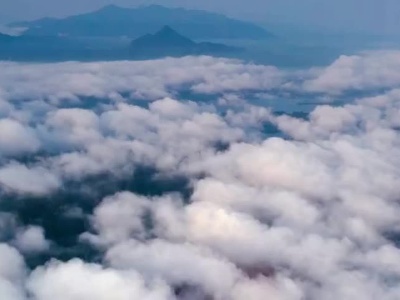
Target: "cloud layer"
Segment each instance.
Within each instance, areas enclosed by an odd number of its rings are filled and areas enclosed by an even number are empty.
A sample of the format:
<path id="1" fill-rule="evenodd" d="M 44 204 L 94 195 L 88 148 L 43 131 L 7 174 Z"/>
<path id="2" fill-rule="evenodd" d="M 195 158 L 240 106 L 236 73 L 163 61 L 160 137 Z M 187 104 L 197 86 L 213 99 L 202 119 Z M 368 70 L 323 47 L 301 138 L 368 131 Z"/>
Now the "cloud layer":
<path id="1" fill-rule="evenodd" d="M 0 238 L 0 298 L 8 300 L 159 299 L 280 299 L 285 300 L 316 299 L 396 299 L 400 297 L 399 202 L 400 188 L 400 92 L 396 65 L 400 57 L 398 52 L 374 52 L 352 57 L 342 57 L 325 69 L 291 71 L 248 64 L 233 60 L 198 57 L 141 62 L 32 64 L 1 63 L 0 90 Z M 338 94 L 353 100 L 343 104 L 320 104 L 302 118 L 257 105 L 267 94 L 278 99 L 283 93 L 288 98 L 301 94 L 312 100 L 335 99 Z"/>

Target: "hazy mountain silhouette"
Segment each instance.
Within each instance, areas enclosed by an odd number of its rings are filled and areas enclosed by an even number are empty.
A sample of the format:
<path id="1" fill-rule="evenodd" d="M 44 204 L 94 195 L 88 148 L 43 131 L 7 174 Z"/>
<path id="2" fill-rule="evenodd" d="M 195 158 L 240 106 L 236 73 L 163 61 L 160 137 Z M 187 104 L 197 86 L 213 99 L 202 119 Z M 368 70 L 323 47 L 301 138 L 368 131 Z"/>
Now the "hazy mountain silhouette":
<path id="1" fill-rule="evenodd" d="M 230 38 L 261 39 L 272 37 L 272 35 L 261 27 L 251 23 L 230 18 L 220 14 L 197 10 L 189 10 L 181 8 L 169 8 L 158 5 L 154 5 L 136 8 L 124 8 L 113 5 L 110 5 L 94 12 L 73 16 L 62 19 L 47 18 L 29 22 L 20 22 L 11 24 L 12 26 L 25 27 L 29 28 L 24 34 L 29 35 L 56 36 L 63 35 L 74 37 L 117 37 L 124 36 L 135 38 L 150 32 L 154 32 L 166 24 L 168 24 L 186 36 L 193 38 L 217 38 L 226 39 Z"/>
<path id="2" fill-rule="evenodd" d="M 180 34 L 169 26 L 165 26 L 155 34 L 147 34 L 131 42 L 131 55 L 136 58 L 152 58 L 170 56 L 199 55 L 222 55 L 235 53 L 241 51 L 242 49 L 221 44 L 204 42 L 200 43 L 197 43 L 190 39 Z"/>
<path id="3" fill-rule="evenodd" d="M 165 26 L 155 34 L 148 34 L 125 44 L 118 46 L 103 44 L 99 45 L 96 41 L 76 38 L 49 36 L 32 36 L 28 35 L 18 36 L 11 36 L 0 33 L 0 60 L 44 61 L 83 60 L 134 59 L 145 59 L 172 56 L 176 57 L 188 55 L 208 55 L 229 56 L 240 52 L 241 48 L 230 47 L 222 44 L 212 43 L 197 43 L 186 37 L 178 33 L 169 26 Z"/>

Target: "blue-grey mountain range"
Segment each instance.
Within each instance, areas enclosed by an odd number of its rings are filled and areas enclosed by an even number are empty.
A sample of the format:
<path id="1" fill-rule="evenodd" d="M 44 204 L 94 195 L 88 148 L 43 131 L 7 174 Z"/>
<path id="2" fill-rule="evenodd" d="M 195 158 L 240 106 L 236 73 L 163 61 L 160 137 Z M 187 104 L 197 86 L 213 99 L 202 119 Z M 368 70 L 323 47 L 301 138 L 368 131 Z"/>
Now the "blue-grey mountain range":
<path id="1" fill-rule="evenodd" d="M 12 26 L 27 27 L 26 35 L 45 36 L 93 37 L 119 37 L 124 36 L 132 38 L 136 38 L 145 34 L 157 31 L 164 25 L 168 25 L 184 35 L 194 39 L 264 39 L 273 37 L 273 34 L 267 31 L 263 28 L 255 24 L 230 18 L 220 14 L 197 10 L 191 10 L 180 8 L 168 8 L 163 6 L 157 5 L 146 6 L 137 8 L 124 8 L 113 5 L 109 5 L 99 10 L 89 13 L 67 17 L 62 19 L 46 18 L 29 22 L 20 22 L 11 24 Z"/>

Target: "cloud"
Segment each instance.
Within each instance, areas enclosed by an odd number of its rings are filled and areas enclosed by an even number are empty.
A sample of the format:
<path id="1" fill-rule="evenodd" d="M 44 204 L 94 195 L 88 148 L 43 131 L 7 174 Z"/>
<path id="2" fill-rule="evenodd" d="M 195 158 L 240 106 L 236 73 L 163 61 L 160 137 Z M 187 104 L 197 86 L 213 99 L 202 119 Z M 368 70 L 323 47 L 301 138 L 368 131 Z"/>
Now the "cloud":
<path id="1" fill-rule="evenodd" d="M 144 218 L 148 205 L 148 199 L 126 192 L 124 192 L 105 199 L 96 207 L 93 218 L 93 225 L 100 234 L 100 239 L 90 236 L 86 237 L 90 239 L 92 238 L 94 242 L 98 241 L 102 243 L 112 244 L 124 241 L 134 236 L 139 239 L 142 239 L 146 237 L 146 229 L 142 223 L 142 219 Z"/>
<path id="2" fill-rule="evenodd" d="M 394 70 L 398 54 L 394 52 L 378 52 L 343 58 L 323 70 L 281 71 L 231 60 L 202 57 L 139 62 L 28 64 L 3 63 L 6 71 L 0 84 L 1 96 L 5 104 L 1 121 L 18 129 L 1 132 L 3 157 L 0 163 L 1 209 L 5 211 L 0 216 L 0 255 L 10 259 L 0 262 L 0 290 L 6 299 L 62 300 L 99 299 L 280 299 L 284 300 L 317 299 L 398 299 L 400 294 L 397 282 L 400 277 L 399 223 L 400 135 L 400 94 Z M 251 104 L 253 92 L 257 94 L 265 90 L 270 95 L 292 97 L 300 92 L 313 100 L 339 93 L 352 101 L 339 105 L 318 105 L 301 117 Z M 208 94 L 200 102 L 193 91 Z M 341 81 L 341 72 L 348 72 L 348 81 Z M 279 74 L 279 82 L 269 78 Z M 149 101 L 133 99 L 140 96 Z"/>
<path id="3" fill-rule="evenodd" d="M 0 262 L 0 295 L 2 299 L 9 300 L 25 300 L 25 295 L 23 287 L 23 282 L 25 278 L 25 266 L 23 258 L 18 252 L 18 251 L 11 247 L 6 244 L 0 244 L 0 254 L 2 258 Z"/>
<path id="4" fill-rule="evenodd" d="M 35 226 L 31 226 L 18 232 L 16 235 L 14 243 L 15 247 L 19 249 L 22 253 L 32 253 L 43 252 L 49 249 L 50 245 L 49 241 L 45 240 L 44 232 L 43 228 Z"/>
<path id="5" fill-rule="evenodd" d="M 155 240 L 151 242 L 142 244 L 132 240 L 118 245 L 111 249 L 107 254 L 107 259 L 111 265 L 120 269 L 127 269 L 132 268 L 138 270 L 148 278 L 162 278 L 167 281 L 170 285 L 178 287 L 185 285 L 196 287 L 206 295 L 212 295 L 223 298 L 229 296 L 229 292 L 240 278 L 242 273 L 231 263 L 219 257 L 215 257 L 211 252 L 206 249 L 202 249 L 190 244 L 175 244 L 160 240 Z M 189 267 L 191 271 L 189 275 L 187 271 Z"/>
<path id="6" fill-rule="evenodd" d="M 26 29 L 27 28 L 17 27 L 12 27 L 1 25 L 0 26 L 0 33 L 1 33 L 14 36 L 18 36 L 22 34 Z"/>
<path id="7" fill-rule="evenodd" d="M 61 186 L 60 180 L 53 174 L 44 168 L 42 167 L 38 167 L 28 168 L 27 166 L 15 163 L 10 163 L 0 169 L 0 186 L 5 190 L 12 193 L 25 193 L 35 195 L 45 195 L 57 189 Z"/>
<path id="8" fill-rule="evenodd" d="M 52 141 L 60 141 L 58 147 L 62 149 L 80 149 L 75 152 L 71 151 L 54 158 L 51 163 L 67 177 L 83 177 L 87 175 L 109 172 L 123 173 L 132 169 L 133 164 L 155 165 L 161 169 L 177 168 L 178 164 L 193 159 L 199 159 L 205 152 L 214 151 L 210 146 L 218 142 L 228 143 L 243 138 L 243 130 L 237 126 L 231 127 L 227 120 L 208 108 L 197 105 L 193 103 L 183 104 L 170 98 L 165 98 L 154 102 L 146 109 L 135 105 L 119 104 L 98 115 L 86 110 L 64 109 L 52 114 L 46 124 L 45 132 L 52 132 L 51 136 L 58 136 Z M 172 112 L 167 106 L 174 106 Z M 67 114 L 69 122 L 64 121 Z M 85 115 L 82 119 L 79 115 Z"/>
<path id="9" fill-rule="evenodd" d="M 400 56 L 398 51 L 377 51 L 373 52 L 367 52 L 359 55 L 347 56 L 344 55 L 337 59 L 333 64 L 326 68 L 321 70 L 320 74 L 315 78 L 310 79 L 304 83 L 304 88 L 308 91 L 332 94 L 339 94 L 347 90 L 366 90 L 373 91 L 374 89 L 399 87 L 400 83 L 400 76 L 397 71 L 400 63 Z"/>
<path id="10" fill-rule="evenodd" d="M 38 151 L 40 146 L 40 143 L 36 136 L 34 131 L 28 127 L 25 126 L 14 120 L 5 118 L 6 119 L 0 119 L 0 155 L 13 156 L 28 153 L 32 153 Z"/>
<path id="11" fill-rule="evenodd" d="M 110 269 L 104 269 L 102 266 L 94 264 L 86 264 L 79 260 L 73 260 L 67 263 L 54 262 L 45 267 L 40 268 L 33 272 L 27 286 L 36 299 L 43 300 L 57 299 L 64 300 L 76 300 L 93 299 L 106 300 L 111 299 L 121 300 L 136 299 L 157 300 L 172 299 L 169 288 L 161 283 L 155 282 L 153 286 L 147 286 L 138 274 L 134 272 L 120 272 Z"/>
<path id="12" fill-rule="evenodd" d="M 273 67 L 259 65 L 245 64 L 236 60 L 203 56 L 201 57 L 169 58 L 151 61 L 139 61 L 105 62 L 87 63 L 69 62 L 54 64 L 25 64 L 9 62 L 0 62 L 1 73 L 0 78 L 6 99 L 24 99 L 28 98 L 49 99 L 53 104 L 62 101 L 79 101 L 78 97 L 89 97 L 118 99 L 117 94 L 129 94 L 132 98 L 147 99 L 155 99 L 169 96 L 171 92 L 178 87 L 186 86 L 194 91 L 205 93 L 217 93 L 231 90 L 236 91 L 258 89 L 269 89 L 279 86 L 282 79 L 281 71 Z"/>

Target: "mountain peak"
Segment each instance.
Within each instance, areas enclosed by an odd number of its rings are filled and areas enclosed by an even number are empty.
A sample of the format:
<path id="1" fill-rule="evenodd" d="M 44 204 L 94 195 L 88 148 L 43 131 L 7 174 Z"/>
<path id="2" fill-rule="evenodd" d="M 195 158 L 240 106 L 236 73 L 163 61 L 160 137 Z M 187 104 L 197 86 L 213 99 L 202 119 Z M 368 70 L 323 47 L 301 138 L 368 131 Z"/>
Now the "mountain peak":
<path id="1" fill-rule="evenodd" d="M 159 31 L 154 34 L 154 36 L 159 37 L 170 37 L 168 38 L 175 37 L 184 37 L 176 31 L 171 27 L 168 25 L 164 25 Z"/>
<path id="2" fill-rule="evenodd" d="M 167 25 L 162 27 L 159 31 L 154 34 L 146 34 L 139 38 L 132 41 L 131 46 L 131 54 L 137 58 L 151 58 L 169 56 L 180 57 L 178 56 L 193 55 L 206 54 L 208 55 L 230 53 L 236 52 L 240 49 L 221 44 L 211 43 L 197 43 L 174 30 L 172 27 Z"/>
<path id="3" fill-rule="evenodd" d="M 167 25 L 160 30 L 154 34 L 147 34 L 133 41 L 132 44 L 138 46 L 144 46 L 142 45 L 151 46 L 193 46 L 194 42 L 188 38 L 180 34 L 171 27 Z"/>
<path id="4" fill-rule="evenodd" d="M 77 15 L 61 19 L 41 20 L 29 22 L 15 23 L 14 26 L 18 25 L 29 28 L 24 33 L 25 35 L 48 36 L 55 36 L 63 34 L 73 37 L 119 37 L 124 36 L 137 37 L 160 28 L 166 24 L 192 38 L 198 39 L 211 38 L 225 39 L 234 38 L 244 38 L 251 39 L 264 38 L 270 36 L 265 30 L 257 25 L 204 11 L 179 8 L 170 8 L 160 5 L 143 6 L 136 8 L 126 8 L 114 5 L 108 5 L 96 11 Z M 172 33 L 171 28 L 163 28 L 162 33 Z"/>

